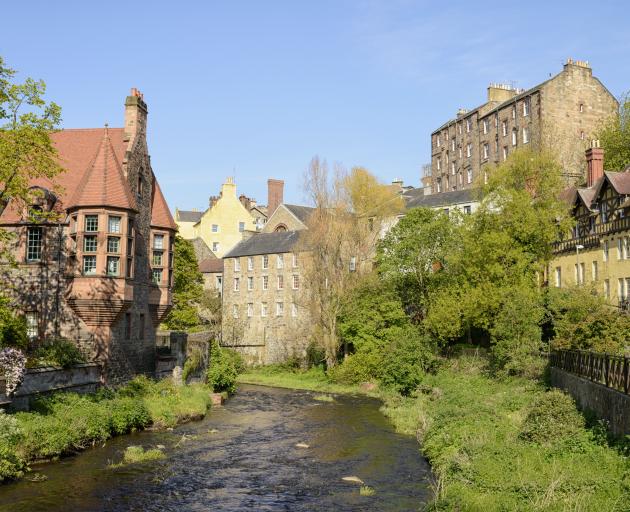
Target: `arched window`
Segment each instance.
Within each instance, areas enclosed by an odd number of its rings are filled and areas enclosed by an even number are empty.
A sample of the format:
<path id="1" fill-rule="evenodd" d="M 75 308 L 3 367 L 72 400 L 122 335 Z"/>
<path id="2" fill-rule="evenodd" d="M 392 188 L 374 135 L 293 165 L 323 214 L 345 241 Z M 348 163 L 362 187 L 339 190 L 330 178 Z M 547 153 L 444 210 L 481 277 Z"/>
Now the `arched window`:
<path id="1" fill-rule="evenodd" d="M 279 224 L 274 230 L 276 232 L 283 232 L 287 231 L 287 226 L 283 224 Z"/>

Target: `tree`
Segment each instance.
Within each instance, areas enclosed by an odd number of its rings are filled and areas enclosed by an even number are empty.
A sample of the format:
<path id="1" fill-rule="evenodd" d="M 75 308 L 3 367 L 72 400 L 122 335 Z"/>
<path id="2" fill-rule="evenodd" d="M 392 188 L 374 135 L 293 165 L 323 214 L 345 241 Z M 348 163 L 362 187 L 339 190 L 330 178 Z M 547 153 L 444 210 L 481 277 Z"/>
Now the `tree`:
<path id="1" fill-rule="evenodd" d="M 307 229 L 302 233 L 298 250 L 308 252 L 304 267 L 303 277 L 308 294 L 305 298 L 314 327 L 314 342 L 325 351 L 327 367 L 331 368 L 336 365 L 340 346 L 337 322 L 343 306 L 344 297 L 350 292 L 364 273 L 370 270 L 380 232 L 381 224 L 389 217 L 393 217 L 402 210 L 402 200 L 393 188 L 380 184 L 376 178 L 363 168 L 355 167 L 348 173 L 338 165 L 331 177 L 327 164 L 315 157 L 311 162 L 305 177 L 305 189 L 315 207 L 307 222 Z"/>
<path id="2" fill-rule="evenodd" d="M 600 141 L 600 145 L 606 150 L 604 164 L 606 170 L 615 171 L 623 171 L 630 163 L 630 93 L 625 93 L 619 100 L 619 110 L 605 122 L 597 133 L 597 137 Z"/>
<path id="3" fill-rule="evenodd" d="M 194 248 L 191 242 L 177 235 L 175 239 L 174 250 L 173 308 L 164 321 L 166 328 L 174 330 L 187 330 L 200 324 L 199 307 L 203 298 L 203 276 L 199 270 Z"/>

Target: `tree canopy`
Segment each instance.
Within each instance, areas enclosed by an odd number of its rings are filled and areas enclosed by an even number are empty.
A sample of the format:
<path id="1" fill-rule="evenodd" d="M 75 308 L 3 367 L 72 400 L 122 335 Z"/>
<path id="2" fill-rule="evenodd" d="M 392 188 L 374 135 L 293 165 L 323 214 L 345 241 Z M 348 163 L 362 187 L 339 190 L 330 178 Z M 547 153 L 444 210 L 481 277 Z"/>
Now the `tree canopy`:
<path id="1" fill-rule="evenodd" d="M 626 93 L 620 99 L 619 111 L 609 118 L 603 125 L 597 133 L 597 137 L 600 141 L 600 145 L 605 149 L 605 154 L 604 165 L 606 170 L 613 171 L 623 171 L 630 163 L 630 93 Z"/>

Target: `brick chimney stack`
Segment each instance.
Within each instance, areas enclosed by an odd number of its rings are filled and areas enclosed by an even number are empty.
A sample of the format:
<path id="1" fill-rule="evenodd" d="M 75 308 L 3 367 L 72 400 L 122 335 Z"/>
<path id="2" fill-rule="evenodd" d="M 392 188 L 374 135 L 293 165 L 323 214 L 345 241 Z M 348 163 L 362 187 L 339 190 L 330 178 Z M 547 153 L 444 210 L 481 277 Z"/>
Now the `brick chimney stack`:
<path id="1" fill-rule="evenodd" d="M 279 205 L 283 203 L 283 199 L 284 181 L 276 179 L 268 179 L 268 193 L 267 216 L 270 217 L 275 211 Z"/>
<path id="2" fill-rule="evenodd" d="M 132 88 L 129 96 L 127 96 L 125 103 L 125 110 L 124 127 L 125 141 L 129 141 L 128 149 L 131 149 L 136 136 L 142 133 L 146 133 L 147 116 L 148 112 L 147 106 L 143 98 L 143 94 L 135 88 Z"/>
<path id="3" fill-rule="evenodd" d="M 591 143 L 591 147 L 586 150 L 587 170 L 587 187 L 592 187 L 597 180 L 603 176 L 604 172 L 604 149 L 600 148 L 600 144 L 599 140 L 593 140 Z"/>

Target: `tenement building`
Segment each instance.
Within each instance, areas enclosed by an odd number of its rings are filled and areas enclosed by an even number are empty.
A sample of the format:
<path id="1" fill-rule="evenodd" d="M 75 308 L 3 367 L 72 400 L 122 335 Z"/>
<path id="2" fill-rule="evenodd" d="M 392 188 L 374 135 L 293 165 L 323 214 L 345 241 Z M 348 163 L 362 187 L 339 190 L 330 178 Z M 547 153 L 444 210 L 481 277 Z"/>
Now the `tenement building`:
<path id="1" fill-rule="evenodd" d="M 52 182 L 45 178 L 32 179 L 33 203 L 24 208 L 11 200 L 0 213 L 0 225 L 16 235 L 11 247 L 18 268 L 3 266 L 3 277 L 27 321 L 29 337 L 35 340 L 64 338 L 78 344 L 89 358 L 104 363 L 104 380 L 112 382 L 123 380 L 137 373 L 154 372 L 155 337 L 156 327 L 171 307 L 173 239 L 177 229 L 151 166 L 146 136 L 148 110 L 141 93 L 134 88 L 125 100 L 124 128 L 68 129 L 51 134 L 61 165 L 66 169 Z"/>
<path id="2" fill-rule="evenodd" d="M 586 151 L 587 163 L 587 186 L 583 188 L 571 187 L 564 192 L 564 198 L 571 206 L 575 225 L 572 231 L 554 245 L 554 258 L 550 264 L 547 274 L 547 279 L 550 286 L 562 287 L 571 286 L 593 286 L 597 292 L 602 294 L 614 305 L 627 309 L 630 295 L 630 166 L 622 172 L 604 172 L 604 149 L 599 147 L 598 141 L 592 141 L 592 147 Z"/>
<path id="3" fill-rule="evenodd" d="M 476 179 L 485 179 L 485 167 L 505 160 L 511 152 L 522 147 L 550 148 L 559 159 L 567 185 L 578 184 L 583 180 L 583 153 L 600 124 L 617 110 L 618 104 L 614 97 L 594 75 L 588 63 L 569 59 L 560 73 L 528 90 L 520 90 L 505 84 L 491 84 L 488 88 L 487 102 L 471 110 L 460 110 L 455 118 L 442 125 L 431 134 L 431 165 L 425 169 L 423 180 L 429 193 L 440 193 L 471 188 Z"/>
<path id="4" fill-rule="evenodd" d="M 273 232 L 256 234 L 241 242 L 224 257 L 223 282 L 223 307 L 222 344 L 240 351 L 249 364 L 268 364 L 281 362 L 292 356 L 304 357 L 309 333 L 308 306 L 305 302 L 301 270 L 308 253 L 299 251 L 299 231 L 278 230 Z"/>

